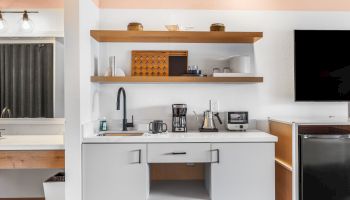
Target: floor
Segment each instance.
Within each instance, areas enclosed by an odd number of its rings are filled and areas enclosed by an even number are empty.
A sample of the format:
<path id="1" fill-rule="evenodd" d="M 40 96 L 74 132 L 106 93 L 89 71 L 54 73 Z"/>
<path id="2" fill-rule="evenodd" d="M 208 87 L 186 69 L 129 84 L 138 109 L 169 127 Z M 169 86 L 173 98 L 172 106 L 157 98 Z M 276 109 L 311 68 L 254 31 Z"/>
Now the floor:
<path id="1" fill-rule="evenodd" d="M 151 188 L 149 200 L 202 200 L 210 200 L 209 194 L 205 188 L 204 183 L 203 181 L 157 181 L 151 183 Z"/>

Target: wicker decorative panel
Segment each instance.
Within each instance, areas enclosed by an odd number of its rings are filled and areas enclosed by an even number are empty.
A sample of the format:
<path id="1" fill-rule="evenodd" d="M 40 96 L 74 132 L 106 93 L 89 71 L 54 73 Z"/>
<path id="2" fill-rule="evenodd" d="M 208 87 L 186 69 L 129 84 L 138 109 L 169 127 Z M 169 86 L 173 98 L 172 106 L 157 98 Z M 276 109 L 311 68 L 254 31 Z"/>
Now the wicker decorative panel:
<path id="1" fill-rule="evenodd" d="M 132 76 L 168 76 L 169 74 L 169 53 L 165 51 L 132 51 Z"/>
<path id="2" fill-rule="evenodd" d="M 187 66 L 188 51 L 184 50 L 185 51 L 181 51 L 175 50 L 177 51 L 132 51 L 132 76 L 171 76 L 185 73 Z"/>

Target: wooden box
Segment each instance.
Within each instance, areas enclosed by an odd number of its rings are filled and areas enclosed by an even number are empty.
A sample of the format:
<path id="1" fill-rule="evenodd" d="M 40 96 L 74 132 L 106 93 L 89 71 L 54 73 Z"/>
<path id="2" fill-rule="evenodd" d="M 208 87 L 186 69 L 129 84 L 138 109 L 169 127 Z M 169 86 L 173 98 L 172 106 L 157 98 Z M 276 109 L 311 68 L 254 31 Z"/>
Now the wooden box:
<path id="1" fill-rule="evenodd" d="M 132 51 L 132 76 L 177 76 L 185 74 L 187 70 L 188 51 Z"/>

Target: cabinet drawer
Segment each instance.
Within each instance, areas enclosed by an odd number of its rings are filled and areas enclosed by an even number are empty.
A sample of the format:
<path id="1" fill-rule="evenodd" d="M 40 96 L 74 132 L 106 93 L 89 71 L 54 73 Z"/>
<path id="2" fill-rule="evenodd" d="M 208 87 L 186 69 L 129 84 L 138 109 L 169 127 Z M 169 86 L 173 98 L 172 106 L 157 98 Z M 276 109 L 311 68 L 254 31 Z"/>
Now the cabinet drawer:
<path id="1" fill-rule="evenodd" d="M 151 163 L 192 163 L 211 162 L 211 158 L 210 143 L 167 143 L 163 144 L 148 144 L 148 162 Z"/>

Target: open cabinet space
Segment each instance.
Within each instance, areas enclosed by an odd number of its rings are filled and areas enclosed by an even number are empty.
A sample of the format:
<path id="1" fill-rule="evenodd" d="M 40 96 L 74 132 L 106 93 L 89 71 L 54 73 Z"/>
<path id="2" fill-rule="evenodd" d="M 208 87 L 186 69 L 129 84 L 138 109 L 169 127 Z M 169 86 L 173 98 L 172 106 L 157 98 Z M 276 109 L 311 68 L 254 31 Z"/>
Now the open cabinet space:
<path id="1" fill-rule="evenodd" d="M 209 179 L 206 175 L 207 168 L 209 165 L 202 163 L 191 164 L 181 163 L 169 163 L 167 164 L 150 164 L 150 192 L 148 200 L 161 200 L 165 199 L 170 200 L 209 200 L 210 198 L 208 184 Z"/>

